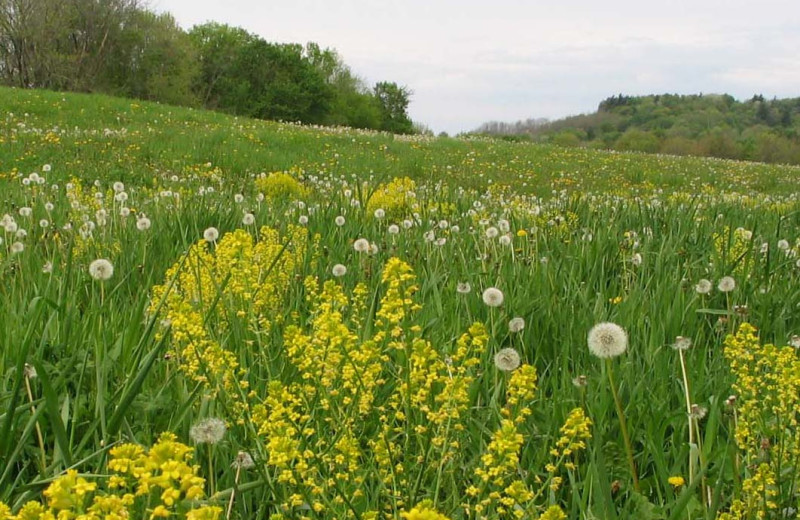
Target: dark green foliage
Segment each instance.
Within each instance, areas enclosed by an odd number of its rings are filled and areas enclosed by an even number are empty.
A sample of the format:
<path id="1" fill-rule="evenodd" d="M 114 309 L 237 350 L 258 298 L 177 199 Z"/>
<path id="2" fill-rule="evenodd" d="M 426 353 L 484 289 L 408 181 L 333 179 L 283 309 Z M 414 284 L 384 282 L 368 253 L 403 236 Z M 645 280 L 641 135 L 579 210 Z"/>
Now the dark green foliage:
<path id="1" fill-rule="evenodd" d="M 157 15 L 140 6 L 136 0 L 0 0 L 0 84 L 29 88 L 98 92 L 186 106 L 199 106 L 251 117 L 317 124 L 340 125 L 405 133 L 413 132 L 414 128 L 407 114 L 410 91 L 393 83 L 382 83 L 373 91 L 345 65 L 336 52 L 313 43 L 307 45 L 271 43 L 240 28 L 214 23 L 199 25 L 187 32 L 180 28 L 170 14 Z"/>
<path id="2" fill-rule="evenodd" d="M 568 117 L 560 120 L 543 123 L 539 120 L 527 120 L 536 124 L 491 122 L 483 125 L 476 132 L 499 135 L 526 135 L 533 140 L 568 146 L 581 146 L 643 152 L 704 156 L 743 160 L 796 164 L 800 163 L 800 98 L 766 100 L 761 94 L 744 101 L 738 101 L 728 94 L 684 95 L 665 94 L 635 97 L 620 94 L 603 100 L 595 113 Z"/>
<path id="3" fill-rule="evenodd" d="M 406 134 L 413 133 L 413 124 L 407 114 L 407 109 L 409 104 L 411 92 L 407 88 L 398 86 L 395 82 L 379 82 L 374 89 L 374 94 L 378 101 L 380 107 L 382 124 L 380 129 L 395 133 Z"/>

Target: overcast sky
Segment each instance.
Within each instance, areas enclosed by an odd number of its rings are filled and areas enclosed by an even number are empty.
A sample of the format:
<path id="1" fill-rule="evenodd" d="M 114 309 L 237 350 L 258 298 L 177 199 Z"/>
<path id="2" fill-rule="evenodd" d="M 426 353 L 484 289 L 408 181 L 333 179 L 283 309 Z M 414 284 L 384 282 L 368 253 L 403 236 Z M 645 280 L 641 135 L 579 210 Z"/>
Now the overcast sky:
<path id="1" fill-rule="evenodd" d="M 210 20 L 240 26 L 273 42 L 313 42 L 336 49 L 350 67 L 370 84 L 387 79 L 408 86 L 413 92 L 409 115 L 437 132 L 470 130 L 489 120 L 511 121 L 533 117 L 556 118 L 595 110 L 601 100 L 613 94 L 682 93 L 730 93 L 740 100 L 761 92 L 767 98 L 800 96 L 800 0 L 602 0 L 491 0 L 222 0 L 149 0 L 153 10 L 171 12 L 185 29 Z"/>

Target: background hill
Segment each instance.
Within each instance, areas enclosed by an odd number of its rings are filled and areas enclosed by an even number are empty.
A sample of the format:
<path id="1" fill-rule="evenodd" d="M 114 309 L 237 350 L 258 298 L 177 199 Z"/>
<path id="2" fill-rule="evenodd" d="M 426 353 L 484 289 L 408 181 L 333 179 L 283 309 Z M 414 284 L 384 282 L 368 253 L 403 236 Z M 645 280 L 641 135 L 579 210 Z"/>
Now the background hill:
<path id="1" fill-rule="evenodd" d="M 254 173 L 294 169 L 336 176 L 369 175 L 379 179 L 405 175 L 420 181 L 442 181 L 467 188 L 485 189 L 489 186 L 512 186 L 518 192 L 547 196 L 553 191 L 584 192 L 649 193 L 655 190 L 698 192 L 713 187 L 714 191 L 783 194 L 796 191 L 799 167 L 693 157 L 682 157 L 562 147 L 550 144 L 505 142 L 497 139 L 469 138 L 436 138 L 421 135 L 401 136 L 380 132 L 340 128 L 300 126 L 232 116 L 216 112 L 113 97 L 0 87 L 0 181 L 16 178 L 20 172 L 35 171 L 45 163 L 58 164 L 60 171 L 86 178 L 109 174 L 125 182 L 151 178 L 154 171 L 186 175 L 213 170 L 235 183 Z"/>
<path id="2" fill-rule="evenodd" d="M 800 98 L 766 100 L 759 94 L 745 101 L 739 101 L 726 94 L 624 96 L 620 94 L 603 100 L 595 113 L 574 116 L 554 121 L 531 119 L 514 123 L 489 122 L 476 129 L 474 133 L 507 136 L 563 145 L 681 155 L 706 156 L 777 163 L 800 164 Z"/>

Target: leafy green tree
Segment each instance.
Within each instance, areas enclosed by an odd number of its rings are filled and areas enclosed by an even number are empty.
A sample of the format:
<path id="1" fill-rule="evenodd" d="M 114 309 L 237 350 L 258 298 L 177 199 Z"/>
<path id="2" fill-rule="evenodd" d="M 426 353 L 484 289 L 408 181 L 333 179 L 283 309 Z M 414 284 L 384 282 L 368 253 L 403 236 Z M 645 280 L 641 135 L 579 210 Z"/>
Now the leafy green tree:
<path id="1" fill-rule="evenodd" d="M 381 112 L 379 103 L 373 94 L 366 86 L 363 80 L 354 74 L 334 49 L 321 49 L 317 43 L 310 43 L 306 45 L 305 54 L 307 58 L 332 89 L 332 97 L 330 103 L 330 110 L 325 122 L 326 124 L 347 126 L 359 128 L 379 129 L 381 125 Z"/>
<path id="2" fill-rule="evenodd" d="M 401 134 L 409 134 L 414 132 L 413 124 L 407 113 L 411 92 L 405 87 L 401 87 L 393 82 L 380 82 L 375 85 L 374 92 L 380 107 L 382 123 L 381 124 L 381 129 L 389 132 Z"/>
<path id="3" fill-rule="evenodd" d="M 235 103 L 230 102 L 231 97 L 247 95 L 247 86 L 244 82 L 242 71 L 235 68 L 241 64 L 241 57 L 248 45 L 255 41 L 257 37 L 240 28 L 212 22 L 196 26 L 188 32 L 198 61 L 199 73 L 195 79 L 193 88 L 203 106 L 210 108 L 224 108 Z"/>
<path id="4" fill-rule="evenodd" d="M 168 14 L 158 15 L 148 11 L 140 10 L 133 15 L 121 34 L 114 50 L 110 53 L 108 63 L 104 68 L 98 81 L 98 86 L 103 90 L 120 95 L 174 104 L 191 106 L 198 103 L 193 91 L 193 82 L 199 71 L 194 48 L 189 37 L 177 24 L 172 16 Z"/>

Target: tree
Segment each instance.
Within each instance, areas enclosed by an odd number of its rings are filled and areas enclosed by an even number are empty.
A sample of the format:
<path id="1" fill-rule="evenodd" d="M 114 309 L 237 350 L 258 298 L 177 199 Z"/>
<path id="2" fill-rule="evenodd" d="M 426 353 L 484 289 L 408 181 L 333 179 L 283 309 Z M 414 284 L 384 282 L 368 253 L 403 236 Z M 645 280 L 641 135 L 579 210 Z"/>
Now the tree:
<path id="1" fill-rule="evenodd" d="M 195 79 L 194 90 L 201 103 L 208 108 L 224 108 L 224 105 L 236 105 L 230 101 L 230 97 L 238 94 L 245 95 L 247 87 L 241 83 L 242 79 L 241 71 L 233 70 L 241 61 L 241 55 L 247 46 L 255 41 L 257 37 L 240 28 L 216 23 L 209 23 L 193 27 L 188 33 L 198 60 L 199 72 Z"/>
<path id="2" fill-rule="evenodd" d="M 108 62 L 99 79 L 99 86 L 105 91 L 124 96 L 190 106 L 197 104 L 197 99 L 192 89 L 194 79 L 200 73 L 195 52 L 189 37 L 177 24 L 172 16 L 168 14 L 159 15 L 143 10 L 138 10 L 124 28 L 115 49 L 110 53 Z"/>
<path id="3" fill-rule="evenodd" d="M 401 87 L 393 82 L 380 82 L 375 85 L 374 90 L 374 94 L 379 104 L 382 120 L 381 129 L 392 133 L 407 134 L 413 133 L 413 124 L 407 113 L 407 109 L 410 101 L 411 92 L 405 87 Z"/>

